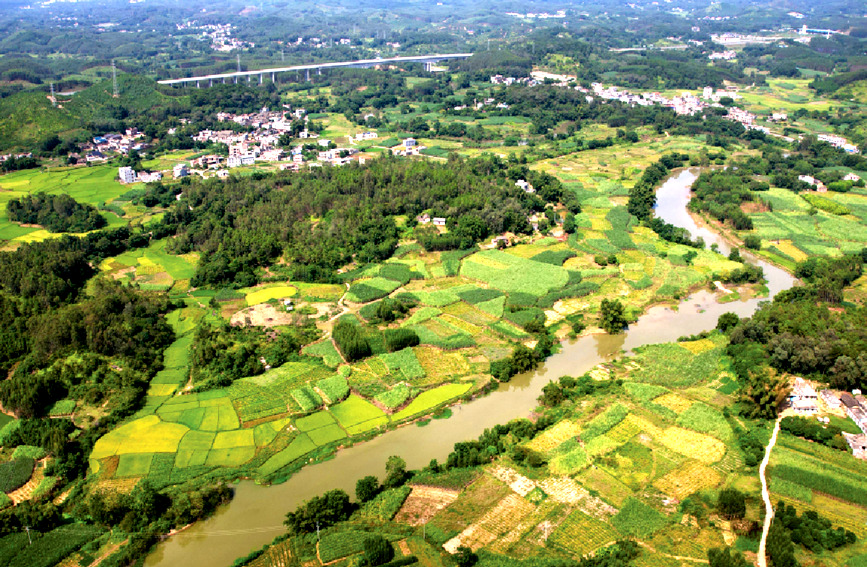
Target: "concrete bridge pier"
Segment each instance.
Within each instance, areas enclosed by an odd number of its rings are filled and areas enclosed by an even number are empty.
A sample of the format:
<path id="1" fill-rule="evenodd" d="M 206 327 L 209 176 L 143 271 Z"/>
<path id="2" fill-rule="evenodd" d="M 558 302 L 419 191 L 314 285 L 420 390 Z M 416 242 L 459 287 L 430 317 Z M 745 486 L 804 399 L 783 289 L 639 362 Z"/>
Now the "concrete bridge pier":
<path id="1" fill-rule="evenodd" d="M 271 79 L 272 83 L 276 83 L 276 74 L 277 73 L 273 72 L 271 74 Z"/>
<path id="2" fill-rule="evenodd" d="M 306 71 L 306 81 L 309 82 L 310 80 L 310 72 L 308 68 Z"/>
<path id="3" fill-rule="evenodd" d="M 224 76 L 222 80 L 224 85 L 225 83 L 226 85 L 226 79 Z"/>
<path id="4" fill-rule="evenodd" d="M 213 85 L 213 80 L 209 80 L 209 87 L 212 87 Z"/>
<path id="5" fill-rule="evenodd" d="M 317 68 L 317 75 L 321 76 L 322 75 L 322 71 L 321 67 L 319 68 Z"/>
<path id="6" fill-rule="evenodd" d="M 200 85 L 200 83 L 197 79 L 196 84 L 197 88 L 201 88 Z"/>
<path id="7" fill-rule="evenodd" d="M 262 85 L 263 83 L 263 74 L 260 74 L 259 77 L 259 84 Z"/>

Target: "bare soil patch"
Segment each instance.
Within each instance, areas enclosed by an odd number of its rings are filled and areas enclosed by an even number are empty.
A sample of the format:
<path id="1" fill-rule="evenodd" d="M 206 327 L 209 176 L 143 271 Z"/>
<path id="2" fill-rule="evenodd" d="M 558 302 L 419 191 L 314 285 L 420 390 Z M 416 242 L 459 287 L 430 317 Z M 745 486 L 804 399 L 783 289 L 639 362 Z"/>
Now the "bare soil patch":
<path id="1" fill-rule="evenodd" d="M 417 526 L 426 523 L 441 509 L 455 501 L 460 493 L 459 491 L 437 487 L 423 486 L 413 486 L 412 491 L 395 517 L 395 521 L 408 524 L 412 526 Z"/>

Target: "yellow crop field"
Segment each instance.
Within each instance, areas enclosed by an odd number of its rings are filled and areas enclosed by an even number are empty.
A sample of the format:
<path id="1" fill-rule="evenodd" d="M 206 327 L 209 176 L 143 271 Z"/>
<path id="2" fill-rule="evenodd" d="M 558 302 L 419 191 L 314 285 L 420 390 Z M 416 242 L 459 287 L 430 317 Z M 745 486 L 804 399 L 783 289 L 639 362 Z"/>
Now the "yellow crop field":
<path id="1" fill-rule="evenodd" d="M 680 500 L 700 490 L 718 485 L 723 480 L 720 474 L 714 470 L 695 461 L 690 461 L 655 481 L 654 486 L 666 494 Z"/>
<path id="2" fill-rule="evenodd" d="M 164 422 L 154 414 L 135 420 L 116 429 L 97 440 L 90 458 L 96 460 L 116 454 L 139 453 L 176 452 L 181 439 L 189 430 L 185 425 Z"/>
<path id="3" fill-rule="evenodd" d="M 251 306 L 266 302 L 272 299 L 277 299 L 294 296 L 297 292 L 297 288 L 293 286 L 276 286 L 278 287 L 265 288 L 250 292 L 246 296 L 247 304 Z"/>
<path id="4" fill-rule="evenodd" d="M 654 399 L 653 402 L 669 409 L 679 414 L 690 408 L 694 402 L 679 395 L 674 393 L 668 393 Z"/>
<path id="5" fill-rule="evenodd" d="M 707 351 L 712 350 L 715 346 L 711 340 L 707 339 L 700 339 L 702 340 L 692 341 L 683 342 L 677 343 L 682 347 L 697 355 Z"/>
<path id="6" fill-rule="evenodd" d="M 807 259 L 808 255 L 800 249 L 795 246 L 794 245 L 791 240 L 782 240 L 778 243 L 774 244 L 775 247 L 785 254 L 789 256 L 797 262 L 801 262 Z"/>
<path id="7" fill-rule="evenodd" d="M 706 435 L 678 427 L 670 427 L 662 432 L 658 439 L 666 447 L 680 454 L 697 460 L 705 464 L 712 464 L 722 459 L 726 451 L 726 446 L 720 441 Z"/>
<path id="8" fill-rule="evenodd" d="M 658 436 L 661 430 L 649 421 L 633 414 L 629 414 L 616 426 L 606 433 L 606 437 L 616 442 L 621 444 L 626 442 L 639 433 L 645 433 L 651 436 Z"/>
<path id="9" fill-rule="evenodd" d="M 564 442 L 577 436 L 581 430 L 580 426 L 569 420 L 563 420 L 536 437 L 525 446 L 529 449 L 536 452 L 545 453 L 554 449 Z"/>

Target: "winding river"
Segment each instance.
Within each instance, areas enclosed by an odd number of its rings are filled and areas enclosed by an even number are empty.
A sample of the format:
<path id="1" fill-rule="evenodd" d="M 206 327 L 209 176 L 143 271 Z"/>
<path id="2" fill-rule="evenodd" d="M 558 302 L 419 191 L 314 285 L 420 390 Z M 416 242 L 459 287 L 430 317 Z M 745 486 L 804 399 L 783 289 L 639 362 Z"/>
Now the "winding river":
<path id="1" fill-rule="evenodd" d="M 453 408 L 453 415 L 449 419 L 433 420 L 425 427 L 403 427 L 339 452 L 333 459 L 306 467 L 282 484 L 265 486 L 246 481 L 238 483 L 233 501 L 212 516 L 169 538 L 158 546 L 145 562 L 146 567 L 189 566 L 228 566 L 237 558 L 265 544 L 284 531 L 282 524 L 285 514 L 303 501 L 331 489 L 340 488 L 353 495 L 356 480 L 367 475 L 383 476 L 385 460 L 392 455 L 402 455 L 410 468 L 421 468 L 434 458 L 443 461 L 456 442 L 475 438 L 485 429 L 528 414 L 537 406 L 536 400 L 545 384 L 564 375 L 578 376 L 599 364 L 641 345 L 674 341 L 679 337 L 714 328 L 720 314 L 730 311 L 748 317 L 765 298 L 718 304 L 712 292 L 701 290 L 686 298 L 676 309 L 661 306 L 651 308 L 623 334 L 586 336 L 563 344 L 561 352 L 550 357 L 537 371 L 517 376 L 487 396 Z M 685 209 L 690 195 L 689 189 L 700 171 L 692 168 L 677 171 L 664 182 L 657 194 L 657 216 L 670 223 L 688 229 L 693 237 L 702 236 L 708 245 L 716 243 L 726 255 L 730 248 L 716 233 L 696 225 Z M 783 270 L 746 254 L 747 259 L 763 267 L 771 296 L 794 285 L 795 279 Z"/>

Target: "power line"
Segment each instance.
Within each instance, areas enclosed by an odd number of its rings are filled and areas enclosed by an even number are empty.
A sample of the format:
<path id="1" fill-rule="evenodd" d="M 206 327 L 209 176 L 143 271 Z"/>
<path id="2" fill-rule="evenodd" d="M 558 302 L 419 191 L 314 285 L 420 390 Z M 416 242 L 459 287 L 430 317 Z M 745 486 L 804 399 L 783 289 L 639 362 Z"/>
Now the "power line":
<path id="1" fill-rule="evenodd" d="M 112 60 L 112 69 L 113 91 L 113 97 L 117 98 L 119 95 L 118 85 L 117 80 L 116 65 L 114 60 Z"/>

